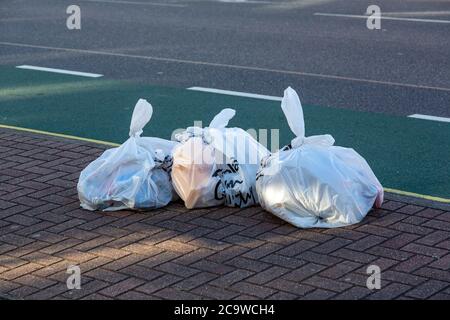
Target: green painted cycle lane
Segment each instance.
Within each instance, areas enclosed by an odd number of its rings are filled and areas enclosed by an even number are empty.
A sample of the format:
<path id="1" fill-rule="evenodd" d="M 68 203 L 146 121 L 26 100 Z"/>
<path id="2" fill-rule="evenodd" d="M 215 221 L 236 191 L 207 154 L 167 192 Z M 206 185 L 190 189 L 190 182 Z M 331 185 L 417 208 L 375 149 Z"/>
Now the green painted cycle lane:
<path id="1" fill-rule="evenodd" d="M 12 67 L 0 67 L 0 124 L 40 130 L 120 143 L 127 138 L 132 110 L 138 98 L 144 98 L 151 102 L 154 108 L 154 115 L 144 131 L 144 135 L 170 138 L 174 129 L 193 125 L 194 121 L 202 120 L 205 126 L 222 108 L 231 107 L 238 112 L 229 124 L 247 129 L 280 129 L 280 147 L 293 138 L 283 114 L 279 102 L 193 91 L 178 88 L 156 87 L 102 78 L 96 79 L 37 71 L 16 69 Z M 366 159 L 384 186 L 409 192 L 450 199 L 450 123 L 438 122 L 319 106 L 304 105 L 307 135 L 330 133 L 334 136 L 337 145 L 354 148 Z M 302 88 L 296 88 L 300 93 Z"/>

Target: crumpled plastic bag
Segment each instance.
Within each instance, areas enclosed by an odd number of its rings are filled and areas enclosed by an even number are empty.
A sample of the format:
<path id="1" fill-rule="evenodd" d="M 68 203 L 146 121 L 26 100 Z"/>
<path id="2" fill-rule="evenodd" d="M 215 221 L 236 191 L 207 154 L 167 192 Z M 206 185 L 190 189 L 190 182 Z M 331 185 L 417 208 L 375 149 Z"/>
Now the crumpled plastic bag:
<path id="1" fill-rule="evenodd" d="M 297 227 L 306 228 L 316 227 L 329 228 L 344 226 L 358 223 L 363 219 L 373 206 L 380 207 L 383 201 L 383 188 L 365 160 L 353 149 L 334 146 L 334 138 L 330 135 L 322 135 L 306 137 L 302 107 L 297 93 L 290 87 L 285 90 L 281 105 L 291 130 L 296 136 L 288 146 L 262 160 L 256 183 L 256 187 L 261 206 L 266 210 Z"/>
<path id="2" fill-rule="evenodd" d="M 226 128 L 230 119 L 235 115 L 235 110 L 226 108 L 213 118 L 209 126 L 205 128 L 195 127 L 189 127 L 184 132 L 177 134 L 174 138 L 181 143 L 174 148 L 173 155 L 172 182 L 175 189 L 187 208 L 198 208 L 222 205 L 242 208 L 258 204 L 258 199 L 255 187 L 255 182 L 260 160 L 270 152 L 256 141 L 250 134 L 239 128 Z"/>
<path id="3" fill-rule="evenodd" d="M 152 105 L 143 99 L 139 99 L 134 109 L 130 127 L 130 138 L 119 147 L 106 150 L 101 156 L 92 162 L 81 172 L 77 188 L 82 208 L 89 210 L 97 210 L 112 211 L 124 209 L 153 209 L 165 206 L 172 200 L 176 198 L 171 182 L 170 173 L 172 162 L 171 152 L 177 142 L 156 138 L 140 137 L 144 126 L 150 121 L 153 111 Z"/>

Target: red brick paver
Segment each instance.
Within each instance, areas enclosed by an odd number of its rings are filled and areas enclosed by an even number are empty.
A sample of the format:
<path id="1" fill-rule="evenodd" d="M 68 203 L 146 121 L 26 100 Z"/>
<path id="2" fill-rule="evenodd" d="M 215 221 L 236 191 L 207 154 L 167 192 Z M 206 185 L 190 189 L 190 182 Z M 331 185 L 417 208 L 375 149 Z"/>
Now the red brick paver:
<path id="1" fill-rule="evenodd" d="M 450 208 L 440 204 L 424 204 L 414 199 L 388 195 L 382 209 L 372 211 L 361 224 L 344 228 L 304 230 L 295 228 L 257 207 L 242 210 L 234 208 L 217 208 L 188 210 L 179 202 L 162 209 L 146 212 L 125 211 L 109 213 L 85 211 L 79 208 L 76 187 L 79 172 L 104 150 L 104 146 L 3 129 L 0 133 L 0 297 L 35 299 L 241 299 L 441 299 L 450 296 Z M 381 290 L 368 290 L 366 268 L 373 263 L 381 267 Z M 77 264 L 81 270 L 81 290 L 67 290 L 67 267 Z"/>

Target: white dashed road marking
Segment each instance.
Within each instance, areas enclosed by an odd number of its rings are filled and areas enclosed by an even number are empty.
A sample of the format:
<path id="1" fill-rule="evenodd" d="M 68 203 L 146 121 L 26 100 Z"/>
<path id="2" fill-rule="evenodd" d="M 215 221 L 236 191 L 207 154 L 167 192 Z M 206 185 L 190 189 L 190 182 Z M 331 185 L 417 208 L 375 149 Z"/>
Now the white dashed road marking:
<path id="1" fill-rule="evenodd" d="M 19 65 L 21 66 L 16 66 L 16 68 L 23 69 L 33 70 L 49 72 L 57 73 L 74 75 L 88 77 L 96 78 L 104 76 L 101 74 L 90 73 L 75 71 L 60 69 L 51 68 L 34 66 L 28 65 Z"/>
<path id="2" fill-rule="evenodd" d="M 449 122 L 450 124 L 450 118 L 434 116 L 429 115 L 417 114 L 412 114 L 414 115 L 410 115 L 407 117 L 414 118 L 428 120 L 443 122 Z"/>
<path id="3" fill-rule="evenodd" d="M 260 99 L 275 101 L 280 101 L 283 99 L 280 97 L 250 93 L 225 90 L 211 88 L 199 87 L 191 87 L 186 89 L 190 90 L 206 92 L 213 93 L 228 95 L 236 96 L 253 98 Z"/>

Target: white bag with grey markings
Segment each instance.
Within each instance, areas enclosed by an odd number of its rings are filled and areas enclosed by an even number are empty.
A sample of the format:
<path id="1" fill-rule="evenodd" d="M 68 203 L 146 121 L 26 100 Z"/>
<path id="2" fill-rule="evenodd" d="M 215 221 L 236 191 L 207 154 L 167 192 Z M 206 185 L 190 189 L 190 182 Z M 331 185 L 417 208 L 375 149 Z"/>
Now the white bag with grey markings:
<path id="1" fill-rule="evenodd" d="M 119 147 L 106 150 L 101 156 L 92 162 L 81 172 L 77 188 L 82 208 L 89 210 L 98 210 L 111 211 L 125 209 L 153 209 L 165 206 L 173 199 L 177 198 L 171 183 L 170 172 L 172 163 L 171 151 L 177 143 L 173 141 L 157 138 L 140 136 L 144 127 L 150 121 L 153 111 L 152 105 L 143 99 L 139 99 L 134 109 L 130 127 L 130 138 Z"/>
<path id="2" fill-rule="evenodd" d="M 289 87 L 285 91 L 281 106 L 292 132 L 297 136 L 290 145 L 263 159 L 256 183 L 256 187 L 261 206 L 268 211 L 295 226 L 305 228 L 317 227 L 328 228 L 344 226 L 358 223 L 363 219 L 373 206 L 380 207 L 383 201 L 383 188 L 367 163 L 354 149 L 334 146 L 334 138 L 330 135 L 322 135 L 306 137 L 302 107 L 297 93 Z"/>

